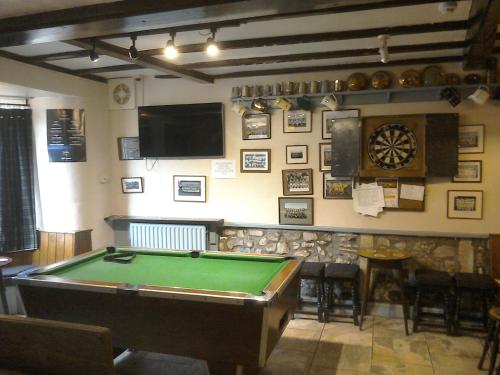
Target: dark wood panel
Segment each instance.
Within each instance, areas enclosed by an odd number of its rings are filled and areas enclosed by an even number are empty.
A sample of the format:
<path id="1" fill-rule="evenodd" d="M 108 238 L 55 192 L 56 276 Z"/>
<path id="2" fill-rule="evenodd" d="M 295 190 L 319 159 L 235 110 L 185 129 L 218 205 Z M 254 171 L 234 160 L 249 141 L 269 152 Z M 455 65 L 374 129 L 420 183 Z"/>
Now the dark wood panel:
<path id="1" fill-rule="evenodd" d="M 458 114 L 452 113 L 447 114 L 430 114 L 426 115 L 426 151 L 425 149 L 427 172 L 426 177 L 451 177 L 455 176 L 457 172 L 458 154 Z"/>
<path id="2" fill-rule="evenodd" d="M 498 282 L 500 282 L 500 234 L 490 234 L 488 246 L 489 262 L 489 274 Z"/>

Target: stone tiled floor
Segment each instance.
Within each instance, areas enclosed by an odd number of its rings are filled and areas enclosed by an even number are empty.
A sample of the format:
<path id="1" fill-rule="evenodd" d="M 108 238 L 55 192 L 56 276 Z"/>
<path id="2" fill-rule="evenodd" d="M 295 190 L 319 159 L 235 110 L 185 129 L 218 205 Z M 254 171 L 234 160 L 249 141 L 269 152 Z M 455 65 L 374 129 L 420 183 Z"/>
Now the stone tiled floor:
<path id="1" fill-rule="evenodd" d="M 377 317 L 368 317 L 361 332 L 353 323 L 320 323 L 311 319 L 296 319 L 290 322 L 283 336 L 270 357 L 267 366 L 260 374 L 265 375 L 466 375 L 487 374 L 486 370 L 481 371 L 476 368 L 482 349 L 483 337 L 480 333 L 472 336 L 448 337 L 444 333 L 430 332 L 422 332 L 405 336 L 402 320 Z"/>

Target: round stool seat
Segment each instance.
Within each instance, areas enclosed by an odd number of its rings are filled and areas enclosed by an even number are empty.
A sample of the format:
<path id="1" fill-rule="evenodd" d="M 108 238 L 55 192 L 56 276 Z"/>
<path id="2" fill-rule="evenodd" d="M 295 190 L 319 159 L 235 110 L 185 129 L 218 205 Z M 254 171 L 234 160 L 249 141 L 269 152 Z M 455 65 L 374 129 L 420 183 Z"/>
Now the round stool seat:
<path id="1" fill-rule="evenodd" d="M 325 267 L 324 263 L 320 262 L 304 262 L 301 269 L 300 276 L 302 278 L 320 278 Z"/>
<path id="2" fill-rule="evenodd" d="M 359 266 L 354 264 L 334 263 L 330 263 L 332 264 L 328 264 L 325 270 L 325 278 L 330 279 L 354 279 L 357 277 L 359 270 Z"/>
<path id="3" fill-rule="evenodd" d="M 489 318 L 495 320 L 500 321 L 500 308 L 498 307 L 494 307 L 496 308 L 491 308 L 488 312 Z"/>
<path id="4" fill-rule="evenodd" d="M 453 283 L 453 279 L 447 272 L 443 271 L 423 270 L 418 270 L 415 275 L 416 286 L 439 287 L 451 287 Z"/>

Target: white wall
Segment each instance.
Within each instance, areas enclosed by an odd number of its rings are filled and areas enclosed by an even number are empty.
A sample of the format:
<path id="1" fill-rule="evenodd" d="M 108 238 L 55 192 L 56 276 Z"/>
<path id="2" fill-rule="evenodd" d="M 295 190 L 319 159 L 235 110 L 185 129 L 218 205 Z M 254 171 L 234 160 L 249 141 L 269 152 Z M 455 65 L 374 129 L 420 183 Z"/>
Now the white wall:
<path id="1" fill-rule="evenodd" d="M 107 85 L 23 64 L 0 58 L 0 82 L 22 86 L 39 90 L 50 91 L 49 96 L 38 96 L 30 100 L 33 111 L 33 118 L 40 197 L 40 207 L 37 224 L 40 229 L 58 232 L 88 229 L 92 229 L 93 248 L 104 246 L 112 242 L 112 231 L 103 219 L 111 214 L 110 184 L 101 184 L 99 180 L 101 176 L 111 176 L 111 160 L 109 114 L 107 103 Z M 48 163 L 46 109 L 56 109 L 58 108 L 84 109 L 86 118 L 86 143 L 87 161 L 74 163 Z"/>
<path id="2" fill-rule="evenodd" d="M 116 148 L 112 153 L 112 171 L 113 214 L 173 217 L 184 217 L 223 218 L 228 222 L 255 224 L 278 224 L 278 197 L 282 195 L 281 169 L 295 168 L 285 162 L 285 145 L 307 144 L 309 148 L 309 164 L 299 168 L 314 168 L 314 224 L 318 226 L 414 231 L 484 233 L 500 231 L 500 221 L 497 214 L 500 209 L 500 175 L 498 171 L 500 150 L 499 104 L 491 103 L 484 106 L 473 105 L 469 100 L 453 110 L 446 102 L 411 103 L 359 106 L 362 116 L 423 113 L 459 112 L 461 124 L 486 124 L 485 154 L 463 155 L 462 159 L 483 159 L 483 182 L 479 184 L 453 184 L 444 179 L 429 179 L 426 190 L 426 212 L 385 212 L 377 218 L 363 217 L 353 212 L 351 200 L 323 200 L 322 195 L 322 174 L 319 170 L 319 143 L 325 141 L 321 139 L 321 111 L 325 108 L 317 108 L 313 113 L 313 132 L 305 134 L 282 134 L 282 112 L 276 109 L 272 113 L 272 139 L 243 141 L 241 137 L 241 119 L 231 111 L 231 86 L 261 84 L 288 81 L 304 81 L 328 79 L 346 79 L 351 72 L 337 72 L 304 74 L 289 76 L 271 76 L 217 81 L 214 85 L 203 85 L 182 80 L 166 80 L 146 78 L 143 83 L 144 105 L 151 105 L 214 102 L 223 102 L 225 106 L 226 146 L 226 158 L 237 161 L 237 178 L 232 180 L 219 180 L 210 178 L 210 160 L 162 160 L 151 170 L 146 170 L 146 161 L 119 161 Z M 446 196 L 449 189 L 471 189 L 484 191 L 484 220 L 451 220 L 446 218 Z M 207 203 L 174 202 L 172 176 L 177 174 L 207 175 Z M 239 157 L 241 148 L 270 148 L 272 152 L 271 173 L 239 173 Z M 117 137 L 138 135 L 137 110 L 111 111 L 112 141 L 116 142 Z M 141 176 L 145 178 L 145 194 L 121 194 L 120 177 Z M 458 65 L 447 65 L 446 71 L 457 71 Z M 407 68 L 391 69 L 396 76 Z M 375 70 L 364 70 L 368 75 Z"/>

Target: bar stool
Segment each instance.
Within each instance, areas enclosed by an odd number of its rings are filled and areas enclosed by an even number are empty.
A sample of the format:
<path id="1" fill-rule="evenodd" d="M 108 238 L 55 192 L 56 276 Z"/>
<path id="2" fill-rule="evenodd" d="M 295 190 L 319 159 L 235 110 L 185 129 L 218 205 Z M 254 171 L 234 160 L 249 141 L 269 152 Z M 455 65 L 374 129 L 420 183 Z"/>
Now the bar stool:
<path id="1" fill-rule="evenodd" d="M 324 285 L 324 276 L 325 264 L 321 262 L 304 262 L 301 269 L 300 276 L 300 280 L 310 280 L 314 282 L 316 287 L 317 298 L 317 302 L 315 303 L 317 307 L 317 311 L 313 312 L 303 309 L 305 304 L 309 304 L 312 302 L 306 302 L 302 300 L 301 295 L 301 287 L 299 290 L 298 300 L 296 313 L 305 314 L 310 314 L 317 315 L 318 322 L 323 322 L 323 307 Z"/>
<path id="2" fill-rule="evenodd" d="M 496 284 L 492 277 L 484 274 L 462 273 L 457 273 L 455 276 L 456 298 L 455 305 L 455 329 L 460 328 L 461 310 L 461 301 L 464 293 L 470 293 L 474 296 L 480 296 L 482 304 L 481 303 L 482 322 L 484 327 L 487 328 L 488 316 L 488 310 L 496 288 Z"/>
<path id="3" fill-rule="evenodd" d="M 499 344 L 500 324 L 500 308 L 493 308 L 488 311 L 489 321 L 489 325 L 488 334 L 485 341 L 482 354 L 478 365 L 478 369 L 481 370 L 487 353 L 491 344 L 490 359 L 490 364 L 488 370 L 488 375 L 492 375 L 495 365 L 498 352 Z M 499 375 L 500 373 L 500 366 L 496 369 L 496 374 Z"/>
<path id="4" fill-rule="evenodd" d="M 433 316 L 437 314 L 423 313 L 421 309 L 421 298 L 430 297 L 436 294 L 442 298 L 443 304 L 443 309 L 442 316 L 444 326 L 448 335 L 452 333 L 453 324 L 452 321 L 451 306 L 453 282 L 453 278 L 446 272 L 442 271 L 422 270 L 418 270 L 415 275 L 415 283 L 416 293 L 414 309 L 413 326 L 413 332 L 418 332 L 419 326 L 420 324 L 429 325 L 429 322 L 423 322 L 422 318 Z"/>
<path id="5" fill-rule="evenodd" d="M 360 312 L 359 291 L 359 266 L 354 264 L 331 263 L 327 265 L 325 272 L 325 287 L 327 292 L 326 297 L 326 309 L 324 309 L 324 318 L 325 322 L 329 322 L 329 316 L 331 311 L 335 306 L 342 307 L 352 307 L 352 317 L 355 326 L 359 325 L 358 316 Z M 335 283 L 350 283 L 352 303 L 350 304 L 334 304 L 334 291 Z"/>

